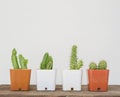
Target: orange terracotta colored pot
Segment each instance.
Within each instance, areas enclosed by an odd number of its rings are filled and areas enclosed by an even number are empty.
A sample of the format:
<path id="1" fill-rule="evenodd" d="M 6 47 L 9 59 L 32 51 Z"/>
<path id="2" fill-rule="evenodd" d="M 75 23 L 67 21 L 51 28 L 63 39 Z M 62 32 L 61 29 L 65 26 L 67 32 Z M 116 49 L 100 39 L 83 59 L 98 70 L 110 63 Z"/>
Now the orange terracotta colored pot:
<path id="1" fill-rule="evenodd" d="M 30 86 L 30 79 L 31 73 L 31 69 L 23 69 L 25 70 L 21 69 L 10 69 L 10 77 L 11 85 L 10 89 L 13 90 L 29 90 Z"/>
<path id="2" fill-rule="evenodd" d="M 89 82 L 88 86 L 88 90 L 91 91 L 103 91 L 104 92 L 108 90 L 108 82 L 109 74 L 109 70 L 88 70 L 88 82 Z"/>

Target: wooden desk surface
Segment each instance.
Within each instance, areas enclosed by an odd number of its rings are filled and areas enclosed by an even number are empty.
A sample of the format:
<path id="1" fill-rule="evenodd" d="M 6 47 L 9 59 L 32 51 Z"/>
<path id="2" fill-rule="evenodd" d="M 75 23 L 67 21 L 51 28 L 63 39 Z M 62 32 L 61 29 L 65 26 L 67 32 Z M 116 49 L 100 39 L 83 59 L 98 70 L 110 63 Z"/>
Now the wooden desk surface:
<path id="1" fill-rule="evenodd" d="M 109 89 L 108 92 L 91 92 L 87 90 L 87 85 L 82 85 L 82 91 L 78 92 L 71 91 L 69 92 L 62 91 L 62 87 L 61 86 L 57 86 L 56 89 L 56 91 L 51 91 L 53 92 L 49 91 L 38 91 L 37 92 L 36 87 L 35 85 L 31 85 L 30 88 L 30 90 L 28 91 L 12 91 L 10 90 L 10 86 L 8 85 L 0 85 L 0 97 L 120 97 L 120 85 L 109 85 Z"/>

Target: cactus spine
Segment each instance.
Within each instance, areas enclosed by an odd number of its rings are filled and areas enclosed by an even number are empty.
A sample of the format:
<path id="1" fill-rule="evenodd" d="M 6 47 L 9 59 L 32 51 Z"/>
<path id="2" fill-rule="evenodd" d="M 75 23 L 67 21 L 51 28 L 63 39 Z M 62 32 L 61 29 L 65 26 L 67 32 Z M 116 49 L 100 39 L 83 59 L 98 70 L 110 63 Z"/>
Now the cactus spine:
<path id="1" fill-rule="evenodd" d="M 40 65 L 40 69 L 52 69 L 53 67 L 53 59 L 51 55 L 50 57 L 48 52 L 46 52 L 43 57 L 42 61 Z"/>
<path id="2" fill-rule="evenodd" d="M 19 63 L 18 65 L 17 52 L 15 48 L 12 50 L 11 61 L 12 59 L 13 68 L 16 69 L 27 69 L 28 60 L 23 57 L 23 55 L 19 54 L 18 58 L 19 56 Z M 20 65 L 19 66 L 19 64 L 20 64 Z"/>
<path id="3" fill-rule="evenodd" d="M 73 45 L 72 48 L 70 60 L 70 69 L 80 69 L 83 65 L 83 61 L 81 60 L 77 61 L 77 46 L 75 45 Z"/>

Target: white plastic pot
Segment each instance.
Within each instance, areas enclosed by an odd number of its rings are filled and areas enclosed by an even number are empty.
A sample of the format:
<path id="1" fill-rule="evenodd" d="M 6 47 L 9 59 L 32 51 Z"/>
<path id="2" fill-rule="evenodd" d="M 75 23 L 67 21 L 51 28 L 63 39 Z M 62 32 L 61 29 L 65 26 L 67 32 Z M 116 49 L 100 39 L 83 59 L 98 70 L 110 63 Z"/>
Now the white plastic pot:
<path id="1" fill-rule="evenodd" d="M 50 91 L 48 90 L 53 91 L 55 90 L 56 82 L 56 70 L 37 70 L 37 90 L 44 90 L 42 91 L 46 90 Z"/>
<path id="2" fill-rule="evenodd" d="M 82 70 L 63 70 L 63 84 L 62 82 L 63 87 L 63 91 L 81 91 L 82 75 Z"/>

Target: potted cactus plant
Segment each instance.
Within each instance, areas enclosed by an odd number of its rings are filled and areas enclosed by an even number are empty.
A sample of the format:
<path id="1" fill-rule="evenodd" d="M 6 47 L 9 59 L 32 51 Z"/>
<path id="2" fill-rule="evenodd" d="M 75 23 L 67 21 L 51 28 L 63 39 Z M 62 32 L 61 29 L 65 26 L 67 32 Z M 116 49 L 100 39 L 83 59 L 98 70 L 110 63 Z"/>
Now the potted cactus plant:
<path id="1" fill-rule="evenodd" d="M 48 52 L 46 52 L 43 57 L 42 62 L 41 61 L 39 69 L 37 69 L 37 90 L 46 91 L 54 91 L 55 90 L 56 78 L 56 72 L 54 68 L 53 70 L 53 60 L 52 56 L 50 56 Z"/>
<path id="2" fill-rule="evenodd" d="M 88 86 L 88 90 L 91 91 L 104 91 L 104 92 L 108 90 L 108 85 L 109 71 L 107 68 L 107 62 L 105 60 L 101 60 L 98 64 L 98 66 L 95 62 L 91 62 L 89 66 L 88 73 L 88 83 L 89 81 Z"/>
<path id="3" fill-rule="evenodd" d="M 11 59 L 13 67 L 13 69 L 10 69 L 10 80 L 11 84 L 10 89 L 13 90 L 29 90 L 30 86 L 30 79 L 31 73 L 31 69 L 27 69 L 27 66 L 28 60 L 24 58 L 22 54 L 19 54 L 18 58 L 17 56 L 17 52 L 15 48 L 12 50 L 12 52 Z M 19 62 L 18 60 L 19 58 Z"/>
<path id="4" fill-rule="evenodd" d="M 75 45 L 73 45 L 72 48 L 70 60 L 70 68 L 67 70 L 63 70 L 63 91 L 80 91 L 81 90 L 82 76 L 82 70 L 81 69 L 83 65 L 83 61 L 82 60 L 78 60 L 77 53 L 77 46 Z"/>

